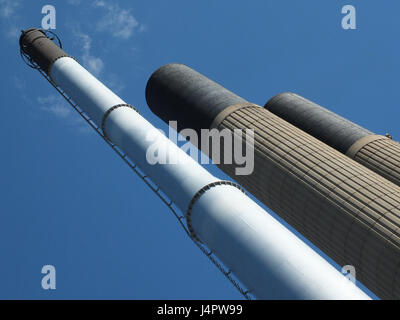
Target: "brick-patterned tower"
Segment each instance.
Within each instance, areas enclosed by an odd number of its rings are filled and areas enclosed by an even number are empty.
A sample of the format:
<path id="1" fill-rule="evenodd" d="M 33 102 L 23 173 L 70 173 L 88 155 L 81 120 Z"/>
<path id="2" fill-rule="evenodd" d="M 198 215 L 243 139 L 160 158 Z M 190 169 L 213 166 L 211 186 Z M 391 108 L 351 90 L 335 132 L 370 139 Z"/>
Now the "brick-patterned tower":
<path id="1" fill-rule="evenodd" d="M 246 195 L 241 187 L 230 181 L 223 181 L 212 175 L 142 117 L 134 107 L 126 103 L 97 79 L 53 42 L 53 32 L 38 29 L 29 29 L 21 33 L 20 44 L 21 54 L 27 64 L 39 71 L 57 91 L 118 154 L 163 201 L 172 210 L 192 239 L 205 254 L 246 298 L 255 297 L 261 299 L 370 299 L 362 290 L 349 281 L 325 260 Z M 167 159 L 178 158 L 181 162 L 151 163 L 147 155 L 148 150 L 155 147 L 159 153 L 164 151 Z M 236 275 L 240 285 L 232 276 Z M 151 135 L 155 140 L 146 139 Z"/>
<path id="2" fill-rule="evenodd" d="M 375 134 L 356 124 L 312 102 L 294 93 L 281 93 L 269 100 L 265 106 L 266 109 L 327 144 L 374 171 L 389 180 L 400 186 L 400 144 L 392 139 L 390 135 L 385 136 Z"/>
<path id="3" fill-rule="evenodd" d="M 171 64 L 159 68 L 149 79 L 146 89 L 146 99 L 152 111 L 165 121 L 178 120 L 178 129 L 189 127 L 199 131 L 206 128 L 253 129 L 255 134 L 255 159 L 254 170 L 251 175 L 235 175 L 235 164 L 219 164 L 220 168 L 243 186 L 332 258 L 341 265 L 352 265 L 356 267 L 357 279 L 383 299 L 400 299 L 400 275 L 398 271 L 400 262 L 400 187 L 389 181 L 331 147 L 263 108 L 248 102 L 186 66 L 179 64 Z"/>

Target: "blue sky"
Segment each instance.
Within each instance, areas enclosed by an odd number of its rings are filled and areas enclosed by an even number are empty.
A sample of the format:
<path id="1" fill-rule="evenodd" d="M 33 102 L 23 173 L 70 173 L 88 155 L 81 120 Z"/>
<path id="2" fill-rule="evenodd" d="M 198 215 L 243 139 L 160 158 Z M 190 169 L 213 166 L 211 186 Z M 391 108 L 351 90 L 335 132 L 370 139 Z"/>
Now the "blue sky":
<path id="1" fill-rule="evenodd" d="M 142 115 L 158 127 L 166 130 L 166 126 L 147 108 L 144 96 L 145 85 L 152 72 L 161 65 L 172 62 L 180 62 L 190 66 L 250 101 L 262 105 L 272 96 L 282 91 L 293 91 L 330 109 L 379 134 L 389 133 L 397 140 L 400 135 L 398 102 L 400 98 L 399 81 L 400 70 L 398 37 L 400 28 L 398 1 L 321 1 L 317 0 L 203 1 L 43 1 L 0 0 L 0 10 L 2 74 L 0 132 L 2 139 L 0 163 L 0 298 L 75 299 L 103 298 L 140 299 L 241 299 L 240 295 L 185 235 L 170 212 L 105 144 L 62 100 L 51 86 L 36 72 L 28 68 L 20 59 L 18 43 L 19 30 L 30 27 L 40 27 L 42 5 L 54 4 L 57 14 L 56 32 L 62 40 L 65 49 L 126 101 L 137 107 Z M 41 288 L 41 267 L 47 264 L 55 265 L 57 273 L 57 290 L 47 292 Z M 357 11 L 357 30 L 341 29 L 341 8 L 346 4 L 353 4 Z M 208 169 L 220 178 L 228 179 L 218 168 L 208 164 Z"/>

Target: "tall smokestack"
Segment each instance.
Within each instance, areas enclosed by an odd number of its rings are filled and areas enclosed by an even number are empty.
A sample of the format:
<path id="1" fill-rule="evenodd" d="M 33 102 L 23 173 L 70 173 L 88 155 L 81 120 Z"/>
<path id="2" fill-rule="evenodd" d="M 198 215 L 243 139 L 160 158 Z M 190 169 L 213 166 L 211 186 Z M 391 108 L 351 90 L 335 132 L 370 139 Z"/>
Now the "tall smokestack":
<path id="1" fill-rule="evenodd" d="M 276 115 L 299 128 L 332 147 L 396 184 L 400 186 L 400 144 L 389 137 L 375 134 L 360 126 L 316 104 L 294 93 L 282 93 L 275 96 L 266 103 L 265 108 Z"/>
<path id="2" fill-rule="evenodd" d="M 220 163 L 219 167 L 242 185 L 266 205 L 327 254 L 340 265 L 354 265 L 359 280 L 382 299 L 400 299 L 400 275 L 398 271 L 400 260 L 400 188 L 334 149 L 261 107 L 243 100 L 197 72 L 182 64 L 170 64 L 160 68 L 150 77 L 146 89 L 147 102 L 152 111 L 165 121 L 180 119 L 179 128 L 190 127 L 198 131 L 204 128 L 231 129 L 254 129 L 255 151 L 254 172 L 249 175 L 235 175 L 235 165 Z"/>
<path id="3" fill-rule="evenodd" d="M 58 90 L 62 90 L 102 129 L 104 136 L 126 153 L 176 205 L 183 213 L 193 237 L 202 242 L 235 274 L 254 296 L 263 299 L 369 299 L 364 293 L 303 242 L 244 194 L 236 184 L 216 178 L 169 140 L 131 107 L 94 77 L 77 62 L 60 50 L 53 55 L 51 40 L 46 38 L 40 30 L 30 29 L 22 34 L 20 42 L 22 51 L 29 56 L 31 63 L 36 64 L 48 74 Z M 167 159 L 183 159 L 180 163 L 160 163 L 150 164 L 146 156 L 149 148 L 155 148 L 160 152 L 164 152 Z"/>

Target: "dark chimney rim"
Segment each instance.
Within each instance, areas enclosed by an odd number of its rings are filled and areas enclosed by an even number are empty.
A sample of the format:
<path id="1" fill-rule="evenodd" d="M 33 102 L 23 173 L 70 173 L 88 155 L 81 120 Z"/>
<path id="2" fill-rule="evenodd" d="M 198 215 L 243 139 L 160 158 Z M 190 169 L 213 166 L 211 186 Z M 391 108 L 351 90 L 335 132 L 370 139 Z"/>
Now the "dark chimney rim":
<path id="1" fill-rule="evenodd" d="M 23 38 L 28 34 L 34 31 L 37 31 L 43 33 L 43 35 L 51 40 L 55 40 L 58 42 L 58 46 L 62 49 L 62 43 L 60 39 L 56 33 L 50 30 L 46 30 L 41 28 L 30 28 L 26 30 L 21 30 L 21 35 L 19 39 L 19 42 L 21 50 L 22 50 L 23 45 L 22 44 Z M 51 34 L 54 38 L 52 38 L 47 34 Z"/>
<path id="2" fill-rule="evenodd" d="M 148 92 L 151 80 L 163 69 L 169 66 L 176 65 L 181 65 L 187 67 L 189 67 L 188 66 L 182 63 L 175 62 L 171 62 L 163 65 L 157 68 L 150 76 L 147 81 L 145 91 L 147 97 L 147 92 Z"/>
<path id="3" fill-rule="evenodd" d="M 278 100 L 283 96 L 291 95 L 295 94 L 294 92 L 286 91 L 284 92 L 282 92 L 275 95 L 266 102 L 264 106 L 265 109 L 268 109 L 269 105 L 277 100 Z"/>
<path id="4" fill-rule="evenodd" d="M 30 29 L 22 30 L 21 29 L 21 34 L 19 40 L 19 44 L 21 49 L 23 49 L 23 38 L 29 34 L 30 33 L 34 31 L 38 31 L 42 33 L 44 37 L 45 36 L 46 36 L 45 32 L 42 29 L 38 28 L 28 28 Z"/>

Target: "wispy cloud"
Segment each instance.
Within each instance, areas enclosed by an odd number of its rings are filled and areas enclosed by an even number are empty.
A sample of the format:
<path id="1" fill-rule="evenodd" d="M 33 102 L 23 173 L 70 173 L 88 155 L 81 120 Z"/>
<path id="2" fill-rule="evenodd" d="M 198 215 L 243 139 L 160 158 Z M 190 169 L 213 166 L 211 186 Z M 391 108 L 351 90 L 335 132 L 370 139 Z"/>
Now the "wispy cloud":
<path id="1" fill-rule="evenodd" d="M 49 114 L 62 121 L 65 125 L 74 130 L 74 132 L 83 133 L 87 133 L 91 132 L 90 128 L 72 108 L 60 95 L 56 94 L 51 94 L 46 96 L 40 96 L 36 99 L 39 106 L 39 110 Z"/>
<path id="2" fill-rule="evenodd" d="M 2 33 L 5 37 L 13 40 L 17 38 L 19 34 L 20 30 L 17 26 L 16 21 L 19 17 L 17 11 L 19 8 L 21 3 L 20 0 L 0 0 L 0 19 L 2 23 Z"/>
<path id="3" fill-rule="evenodd" d="M 105 14 L 98 22 L 96 26 L 98 31 L 105 31 L 111 33 L 112 36 L 116 38 L 127 39 L 131 37 L 135 29 L 139 31 L 144 31 L 145 27 L 139 24 L 139 23 L 131 13 L 130 10 L 121 8 L 118 4 L 114 3 L 110 3 L 106 1 L 102 0 L 97 0 L 93 2 L 93 6 L 97 8 L 101 8 L 105 10 Z"/>
<path id="4" fill-rule="evenodd" d="M 13 74 L 9 79 L 10 79 L 10 83 L 13 83 L 14 87 L 15 88 L 17 92 L 19 97 L 21 97 L 25 104 L 26 105 L 30 105 L 32 104 L 32 100 L 29 96 L 28 98 L 26 87 L 27 89 L 27 84 L 25 79 L 21 76 L 17 74 Z"/>
<path id="5" fill-rule="evenodd" d="M 101 0 L 96 0 L 92 2 L 92 7 L 103 12 L 91 25 L 86 25 L 86 23 L 73 25 L 72 29 L 78 44 L 81 51 L 81 56 L 79 57 L 83 65 L 92 73 L 96 76 L 100 76 L 104 68 L 104 63 L 102 59 L 93 54 L 92 45 L 92 39 L 93 33 L 100 32 L 105 32 L 110 34 L 111 38 L 125 40 L 129 39 L 137 29 L 137 32 L 142 32 L 146 29 L 144 25 L 139 24 L 129 9 L 122 8 L 118 3 Z M 123 90 L 124 86 L 117 78 L 111 75 L 108 80 L 110 87 L 119 91 Z M 69 0 L 69 3 L 74 5 L 78 4 L 79 0 Z"/>
<path id="6" fill-rule="evenodd" d="M 21 32 L 20 28 L 19 28 L 15 25 L 11 26 L 10 25 L 7 31 L 6 36 L 6 37 L 12 39 L 18 39 L 19 35 L 20 37 Z"/>
<path id="7" fill-rule="evenodd" d="M 113 73 L 112 73 L 108 75 L 108 76 L 104 81 L 105 85 L 111 89 L 118 94 L 119 93 L 123 92 L 122 91 L 126 86 L 124 81 L 117 75 Z"/>
<path id="8" fill-rule="evenodd" d="M 81 45 L 82 55 L 81 57 L 83 65 L 92 73 L 96 76 L 99 76 L 102 70 L 103 70 L 104 64 L 101 58 L 96 57 L 92 55 L 91 51 L 92 45 L 92 38 L 87 34 L 75 28 L 74 33 L 77 38 L 78 38 Z"/>
<path id="9" fill-rule="evenodd" d="M 17 8 L 20 6 L 20 1 L 16 0 L 15 1 L 11 0 L 0 0 L 0 16 L 4 18 L 9 18 L 13 17 L 16 13 Z"/>
<path id="10" fill-rule="evenodd" d="M 24 79 L 19 76 L 15 74 L 11 77 L 13 83 L 14 83 L 15 88 L 20 91 L 25 89 L 26 87 L 26 83 Z"/>
<path id="11" fill-rule="evenodd" d="M 81 4 L 81 0 L 67 0 L 67 3 L 71 5 L 80 5 Z"/>
<path id="12" fill-rule="evenodd" d="M 65 101 L 64 101 L 62 97 L 57 95 L 52 94 L 44 97 L 37 97 L 37 101 L 40 105 L 40 109 L 44 111 L 52 114 L 59 118 L 61 118 L 65 119 L 71 116 L 72 115 L 72 111 Z"/>

